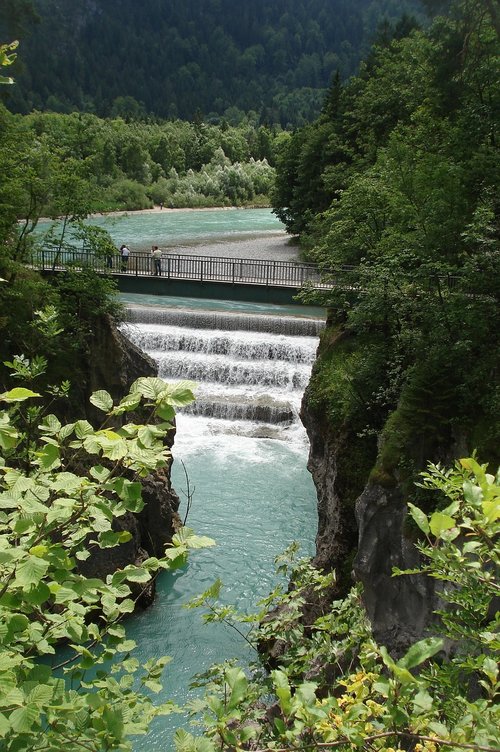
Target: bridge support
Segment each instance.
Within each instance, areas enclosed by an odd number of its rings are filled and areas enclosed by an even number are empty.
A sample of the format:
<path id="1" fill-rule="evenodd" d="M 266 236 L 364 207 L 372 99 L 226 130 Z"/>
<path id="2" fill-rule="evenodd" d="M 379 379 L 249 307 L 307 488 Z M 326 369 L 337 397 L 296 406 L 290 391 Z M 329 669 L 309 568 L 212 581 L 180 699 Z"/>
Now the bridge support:
<path id="1" fill-rule="evenodd" d="M 226 283 L 212 281 L 168 279 L 161 277 L 144 277 L 131 275 L 119 274 L 113 276 L 121 292 L 163 296 L 203 298 L 286 305 L 293 304 L 301 304 L 293 298 L 300 292 L 297 287 L 276 287 L 254 284 Z"/>

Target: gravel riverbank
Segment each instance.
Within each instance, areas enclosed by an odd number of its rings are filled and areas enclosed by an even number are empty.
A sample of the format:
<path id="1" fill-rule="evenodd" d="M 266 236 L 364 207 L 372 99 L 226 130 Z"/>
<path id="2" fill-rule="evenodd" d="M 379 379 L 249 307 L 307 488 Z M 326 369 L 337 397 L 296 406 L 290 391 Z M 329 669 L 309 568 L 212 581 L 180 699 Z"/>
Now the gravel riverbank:
<path id="1" fill-rule="evenodd" d="M 257 236 L 220 241 L 212 243 L 201 243 L 194 245 L 184 246 L 168 249 L 170 251 L 186 255 L 239 258 L 262 260 L 293 261 L 300 261 L 300 250 L 298 245 L 285 233 Z"/>

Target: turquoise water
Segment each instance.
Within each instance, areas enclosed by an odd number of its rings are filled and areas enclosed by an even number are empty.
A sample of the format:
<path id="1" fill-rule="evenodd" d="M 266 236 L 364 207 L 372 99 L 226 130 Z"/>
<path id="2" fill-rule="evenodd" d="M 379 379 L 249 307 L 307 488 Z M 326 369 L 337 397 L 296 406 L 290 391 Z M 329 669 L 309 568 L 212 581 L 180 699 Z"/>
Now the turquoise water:
<path id="1" fill-rule="evenodd" d="M 135 654 L 141 661 L 157 655 L 170 655 L 174 660 L 166 667 L 163 699 L 172 698 L 181 705 L 190 697 L 189 684 L 195 674 L 205 671 L 210 665 L 235 657 L 246 663 L 255 659 L 255 654 L 234 631 L 223 625 L 203 624 L 199 610 L 187 610 L 182 607 L 190 598 L 202 592 L 219 576 L 224 583 L 222 601 L 250 610 L 258 599 L 266 595 L 276 583 L 273 560 L 292 540 L 301 540 L 303 555 L 313 554 L 313 540 L 316 528 L 316 508 L 314 488 L 306 466 L 306 448 L 304 436 L 299 433 L 294 442 L 255 439 L 229 434 L 212 435 L 204 431 L 204 422 L 190 416 L 180 416 L 174 451 L 173 483 L 180 496 L 186 485 L 180 458 L 185 463 L 194 497 L 188 523 L 198 533 L 216 539 L 216 547 L 193 553 L 185 571 L 163 577 L 159 583 L 157 599 L 150 609 L 133 617 L 128 624 L 127 633 L 139 643 Z M 186 713 L 157 720 L 148 736 L 137 740 L 136 750 L 154 752 L 172 749 L 170 741 L 175 728 L 188 723 Z"/>
<path id="2" fill-rule="evenodd" d="M 193 553 L 185 570 L 160 577 L 156 601 L 151 608 L 130 618 L 127 625 L 127 634 L 139 644 L 134 654 L 142 661 L 165 654 L 173 658 L 165 670 L 162 700 L 171 699 L 183 706 L 192 696 L 189 686 L 194 676 L 227 659 L 237 658 L 246 665 L 257 658 L 254 652 L 236 632 L 223 624 L 203 624 L 201 611 L 184 609 L 185 603 L 208 588 L 219 577 L 224 584 L 221 600 L 248 611 L 256 610 L 256 602 L 272 590 L 277 580 L 273 561 L 293 540 L 299 540 L 303 556 L 313 555 L 317 521 L 316 493 L 307 467 L 308 441 L 297 414 L 301 393 L 297 380 L 307 366 L 302 357 L 307 350 L 313 359 L 318 337 L 286 334 L 287 326 L 296 328 L 301 307 L 270 306 L 187 299 L 153 299 L 155 311 L 162 303 L 167 310 L 149 323 L 148 297 L 132 296 L 136 314 L 129 336 L 158 362 L 162 378 L 192 378 L 189 369 L 195 368 L 201 414 L 178 414 L 172 474 L 173 485 L 182 500 L 180 515 L 184 518 L 186 483 L 183 462 L 194 497 L 187 524 L 200 534 L 214 538 L 217 546 Z M 187 712 L 156 720 L 150 733 L 136 742 L 135 752 L 158 752 L 172 749 L 172 736 L 176 728 L 187 725 Z M 252 417 L 242 418 L 255 399 L 261 405 L 289 404 L 296 414 L 291 422 L 269 424 Z M 225 312 L 224 329 L 195 328 L 200 307 Z M 272 322 L 263 331 L 241 331 L 238 327 L 247 312 L 251 318 Z M 232 406 L 243 408 L 238 418 L 230 418 Z M 229 409 L 225 420 L 219 417 L 221 403 Z M 262 343 L 264 355 L 255 355 Z"/>
<path id="3" fill-rule="evenodd" d="M 242 313 L 261 313 L 275 315 L 325 319 L 326 315 L 325 309 L 317 307 L 304 305 L 277 305 L 261 303 L 180 297 L 135 294 L 131 293 L 121 293 L 119 297 L 123 303 L 137 304 L 158 307 L 165 307 L 179 309 L 222 311 L 227 311 L 230 304 L 231 311 Z"/>
<path id="4" fill-rule="evenodd" d="M 254 610 L 257 601 L 268 594 L 276 582 L 274 558 L 294 540 L 300 540 L 303 555 L 313 555 L 317 523 L 316 492 L 306 467 L 308 450 L 307 436 L 296 415 L 301 392 L 292 383 L 293 362 L 272 358 L 262 364 L 245 360 L 245 348 L 254 353 L 257 342 L 266 341 L 267 331 L 243 332 L 234 364 L 229 356 L 210 353 L 202 343 L 239 339 L 239 332 L 214 332 L 193 330 L 188 320 L 179 335 L 179 308 L 184 313 L 207 310 L 264 319 L 270 313 L 275 325 L 288 317 L 324 317 L 324 310 L 298 306 L 276 306 L 222 301 L 125 295 L 124 302 L 176 310 L 175 339 L 183 343 L 184 352 L 170 352 L 156 344 L 158 351 L 149 353 L 158 361 L 190 364 L 199 372 L 206 366 L 206 379 L 201 376 L 198 405 L 214 403 L 214 407 L 251 404 L 255 398 L 261 405 L 288 403 L 294 405 L 295 419 L 291 425 L 266 425 L 247 420 L 220 420 L 209 415 L 178 414 L 172 480 L 181 501 L 180 518 L 184 518 L 185 465 L 194 497 L 187 524 L 200 534 L 214 538 L 217 546 L 193 553 L 185 570 L 161 575 L 154 606 L 128 619 L 127 634 L 139 644 L 133 654 L 142 662 L 165 654 L 173 657 L 164 674 L 164 691 L 159 700 L 172 699 L 182 706 L 191 696 L 189 685 L 195 675 L 224 660 L 237 657 L 246 665 L 256 656 L 241 637 L 225 625 L 203 624 L 201 611 L 184 609 L 183 605 L 219 578 L 225 583 L 221 599 L 243 610 Z M 125 241 L 136 251 L 156 243 L 164 247 L 213 243 L 223 239 L 242 240 L 282 234 L 283 227 L 270 210 L 234 210 L 175 212 L 171 211 L 90 218 L 90 222 L 107 228 L 117 246 Z M 135 752 L 170 752 L 174 730 L 188 722 L 186 712 L 157 720 L 149 734 L 136 740 Z M 274 332 L 270 338 L 280 352 L 300 348 L 304 339 Z M 276 386 L 265 387 L 260 380 L 239 382 L 239 375 L 245 372 L 250 380 L 255 367 L 271 374 L 277 368 Z M 221 370 L 228 369 L 228 384 L 212 378 L 218 357 L 222 357 Z M 200 352 L 190 352 L 191 343 L 200 341 Z M 167 336 L 170 325 L 157 324 Z"/>
<path id="5" fill-rule="evenodd" d="M 107 215 L 90 217 L 86 223 L 107 229 L 117 247 L 126 242 L 134 251 L 146 250 L 154 243 L 164 248 L 173 247 L 181 249 L 183 245 L 187 246 L 230 239 L 234 240 L 254 237 L 260 235 L 281 234 L 285 228 L 270 209 L 227 209 L 179 211 L 164 209 L 163 211 L 146 213 L 134 212 L 118 216 Z M 49 223 L 40 221 L 38 230 L 42 231 L 47 228 Z"/>

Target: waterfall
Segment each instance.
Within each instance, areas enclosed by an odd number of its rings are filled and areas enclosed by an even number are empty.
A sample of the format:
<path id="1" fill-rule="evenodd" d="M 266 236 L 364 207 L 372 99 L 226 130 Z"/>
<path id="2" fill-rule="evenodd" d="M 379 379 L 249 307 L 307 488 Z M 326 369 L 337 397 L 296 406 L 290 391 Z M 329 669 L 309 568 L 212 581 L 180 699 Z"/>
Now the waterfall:
<path id="1" fill-rule="evenodd" d="M 299 426 L 298 416 L 302 394 L 309 378 L 318 342 L 318 335 L 325 322 L 315 318 L 177 309 L 162 307 L 129 305 L 127 309 L 127 321 L 121 328 L 131 340 L 158 363 L 159 376 L 170 382 L 187 379 L 197 382 L 196 402 L 183 411 L 194 417 L 206 418 L 211 433 L 236 433 L 248 436 L 285 439 L 291 431 Z"/>

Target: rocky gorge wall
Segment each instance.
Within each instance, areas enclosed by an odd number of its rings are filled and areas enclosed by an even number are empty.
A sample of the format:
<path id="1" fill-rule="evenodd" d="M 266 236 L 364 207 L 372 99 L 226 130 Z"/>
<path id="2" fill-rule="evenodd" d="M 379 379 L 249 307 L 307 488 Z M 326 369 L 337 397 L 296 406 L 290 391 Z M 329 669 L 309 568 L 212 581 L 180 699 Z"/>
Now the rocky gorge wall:
<path id="1" fill-rule="evenodd" d="M 130 563 L 138 564 L 151 556 L 160 555 L 181 523 L 178 513 L 179 499 L 171 484 L 169 466 L 142 480 L 143 489 L 142 496 L 145 503 L 144 509 L 138 514 L 129 513 L 115 520 L 115 530 L 128 530 L 133 536 L 128 542 L 112 548 L 99 549 L 81 566 L 82 574 L 103 578 L 109 573 Z M 153 360 L 134 345 L 119 331 L 111 316 L 103 316 L 95 327 L 89 353 L 85 389 L 88 395 L 100 389 L 106 389 L 116 402 L 127 393 L 132 383 L 140 376 L 157 376 L 157 367 Z M 154 596 L 154 583 L 149 583 L 147 588 L 136 593 L 142 606 L 148 605 Z M 87 401 L 86 416 L 93 425 L 98 425 L 103 415 Z M 169 446 L 173 444 L 174 435 L 168 437 Z"/>
<path id="2" fill-rule="evenodd" d="M 377 641 L 398 652 L 423 635 L 431 620 L 436 603 L 433 581 L 419 575 L 392 577 L 392 568 L 409 569 L 418 566 L 419 558 L 408 522 L 406 495 L 403 483 L 398 483 L 397 471 L 389 476 L 372 472 L 380 456 L 381 436 L 363 436 L 355 407 L 351 407 L 341 415 L 337 408 L 343 397 L 339 383 L 345 382 L 356 347 L 346 340 L 347 335 L 327 327 L 309 385 L 303 399 L 301 414 L 310 442 L 309 468 L 317 490 L 318 500 L 318 531 L 316 541 L 315 565 L 328 571 L 335 570 L 337 574 L 337 585 L 334 597 L 342 597 L 356 580 L 362 582 L 364 604 Z M 331 388 L 325 388 L 325 373 L 331 381 Z"/>

